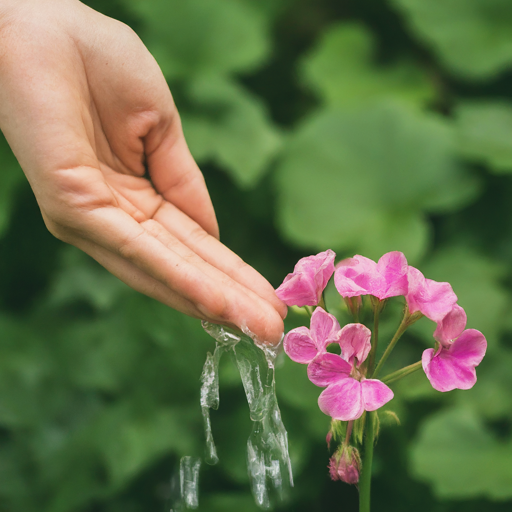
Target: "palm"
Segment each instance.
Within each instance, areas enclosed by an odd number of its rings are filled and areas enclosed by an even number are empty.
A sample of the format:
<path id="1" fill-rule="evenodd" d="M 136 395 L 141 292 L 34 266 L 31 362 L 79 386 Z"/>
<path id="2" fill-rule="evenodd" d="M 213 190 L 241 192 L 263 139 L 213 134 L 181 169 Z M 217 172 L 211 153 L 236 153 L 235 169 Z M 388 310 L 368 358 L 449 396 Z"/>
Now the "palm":
<path id="1" fill-rule="evenodd" d="M 187 148 L 178 115 L 165 80 L 156 63 L 135 34 L 122 24 L 98 14 L 77 1 L 28 3 L 19 8 L 19 15 L 11 18 L 16 30 L 4 32 L 3 47 L 12 49 L 0 55 L 0 124 L 32 186 L 48 228 L 58 237 L 82 249 L 134 288 L 190 315 L 239 326 L 246 325 L 262 338 L 275 342 L 281 336 L 285 309 L 266 280 L 218 241 L 217 223 L 203 177 Z M 144 177 L 147 168 L 151 181 Z"/>

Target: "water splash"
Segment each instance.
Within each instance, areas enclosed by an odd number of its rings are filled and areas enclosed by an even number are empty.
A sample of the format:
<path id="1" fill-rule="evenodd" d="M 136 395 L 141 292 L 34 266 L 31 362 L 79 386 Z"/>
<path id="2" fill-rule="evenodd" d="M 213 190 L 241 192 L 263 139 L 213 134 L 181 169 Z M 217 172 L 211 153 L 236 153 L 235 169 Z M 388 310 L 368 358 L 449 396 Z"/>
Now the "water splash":
<path id="1" fill-rule="evenodd" d="M 273 490 L 282 500 L 288 487 L 293 485 L 293 478 L 288 449 L 287 433 L 282 421 L 275 391 L 275 361 L 279 348 L 260 344 L 249 331 L 244 328 L 244 334 L 236 334 L 219 325 L 203 322 L 203 327 L 216 341 L 215 354 L 208 353 L 202 374 L 201 403 L 205 427 L 206 441 L 206 461 L 215 464 L 218 460 L 212 434 L 209 412 L 210 408 L 217 409 L 219 405 L 219 391 L 218 368 L 223 352 L 233 351 L 248 402 L 253 428 L 247 444 L 247 465 L 253 494 L 258 505 L 266 509 L 270 508 L 270 495 Z"/>
<path id="2" fill-rule="evenodd" d="M 177 511 L 182 509 L 183 505 L 190 509 L 197 509 L 199 502 L 198 498 L 199 490 L 199 472 L 201 464 L 201 460 L 196 457 L 185 456 L 180 459 L 180 486 L 181 502 L 173 509 Z"/>

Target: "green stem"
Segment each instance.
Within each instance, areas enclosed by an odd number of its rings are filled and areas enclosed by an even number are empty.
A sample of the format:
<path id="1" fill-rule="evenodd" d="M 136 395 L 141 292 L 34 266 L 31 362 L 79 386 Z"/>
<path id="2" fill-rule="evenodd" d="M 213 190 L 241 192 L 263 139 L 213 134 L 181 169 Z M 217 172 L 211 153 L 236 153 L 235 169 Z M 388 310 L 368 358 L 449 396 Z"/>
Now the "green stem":
<path id="1" fill-rule="evenodd" d="M 344 442 L 344 446 L 348 446 L 352 432 L 354 421 L 355 420 L 352 420 L 348 422 L 346 434 Z"/>
<path id="2" fill-rule="evenodd" d="M 409 375 L 413 373 L 422 368 L 422 360 L 394 372 L 389 374 L 380 380 L 385 384 L 389 384 Z"/>
<path id="3" fill-rule="evenodd" d="M 373 339 L 371 344 L 371 348 L 369 356 L 368 370 L 368 374 L 372 376 L 375 366 L 375 360 L 378 343 L 378 336 L 379 316 L 385 302 L 377 299 L 374 300 L 376 301 L 372 300 L 372 304 L 374 313 L 374 318 Z"/>
<path id="4" fill-rule="evenodd" d="M 322 294 L 319 301 L 318 306 L 325 310 L 327 310 L 326 307 L 325 300 L 323 292 Z"/>
<path id="5" fill-rule="evenodd" d="M 313 310 L 313 308 L 311 306 L 303 306 L 303 307 L 311 319 L 312 316 Z"/>
<path id="6" fill-rule="evenodd" d="M 376 367 L 374 373 L 370 374 L 370 378 L 376 378 L 383 365 L 391 353 L 396 344 L 402 335 L 411 324 L 410 321 L 411 316 L 406 308 L 402 321 L 398 329 L 390 342 Z"/>
<path id="7" fill-rule="evenodd" d="M 364 451 L 362 465 L 362 471 L 359 483 L 359 512 L 370 512 L 370 502 L 371 480 L 372 467 L 374 444 L 374 417 L 376 413 L 375 411 L 371 412 L 367 412 L 366 429 L 364 445 Z"/>

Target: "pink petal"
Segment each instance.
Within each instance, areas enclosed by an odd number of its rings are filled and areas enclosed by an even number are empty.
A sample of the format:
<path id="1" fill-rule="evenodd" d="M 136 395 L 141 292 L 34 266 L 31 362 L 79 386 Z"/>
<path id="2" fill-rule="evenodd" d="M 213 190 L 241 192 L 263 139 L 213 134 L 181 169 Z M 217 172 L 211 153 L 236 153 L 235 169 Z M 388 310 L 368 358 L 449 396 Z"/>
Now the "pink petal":
<path id="1" fill-rule="evenodd" d="M 360 417 L 364 411 L 361 388 L 361 382 L 351 378 L 346 378 L 339 382 L 330 386 L 322 392 L 318 400 L 320 410 L 334 419 L 342 421 L 347 421 L 354 420 Z"/>
<path id="2" fill-rule="evenodd" d="M 437 327 L 433 335 L 435 339 L 445 346 L 460 336 L 466 326 L 467 320 L 466 314 L 463 308 L 456 304 L 453 308 L 441 321 L 437 323 Z"/>
<path id="3" fill-rule="evenodd" d="M 307 367 L 308 377 L 312 383 L 320 387 L 324 387 L 339 382 L 340 380 L 348 378 L 353 367 L 338 355 L 330 353 L 325 353 L 323 354 L 319 354 Z"/>
<path id="4" fill-rule="evenodd" d="M 307 327 L 298 327 L 288 332 L 285 336 L 283 343 L 286 354 L 294 361 L 303 364 L 307 364 L 311 362 L 319 352 L 309 330 Z"/>
<path id="5" fill-rule="evenodd" d="M 384 286 L 379 290 L 375 290 L 373 294 L 382 300 L 386 298 L 407 294 L 408 286 L 408 280 L 407 276 L 408 270 L 408 266 L 407 261 L 403 253 L 395 251 L 383 255 L 379 260 L 377 264 L 377 270 L 383 278 Z"/>
<path id="6" fill-rule="evenodd" d="M 328 250 L 315 255 L 303 258 L 295 265 L 294 272 L 288 275 L 276 291 L 277 296 L 289 306 L 294 305 L 300 306 L 311 305 L 317 305 L 323 291 L 334 271 L 334 262 L 335 254 L 332 250 Z"/>
<path id="7" fill-rule="evenodd" d="M 357 365 L 359 366 L 366 359 L 371 348 L 371 331 L 361 323 L 346 324 L 340 331 L 340 338 L 339 342 L 341 346 L 343 358 L 351 364 L 353 364 L 354 358 L 357 358 Z"/>
<path id="8" fill-rule="evenodd" d="M 335 273 L 335 284 L 340 294 L 344 297 L 349 297 L 368 294 L 374 295 L 382 300 L 386 298 L 398 295 L 405 295 L 407 291 L 407 263 L 404 254 L 396 251 L 388 253 L 381 257 L 378 263 L 359 255 L 341 262 L 337 265 Z"/>
<path id="9" fill-rule="evenodd" d="M 376 262 L 362 256 L 357 255 L 353 258 L 349 258 L 342 261 L 336 266 L 335 275 L 335 286 L 342 297 L 350 297 L 364 295 L 368 294 L 368 288 L 371 287 L 371 280 L 376 276 Z"/>
<path id="10" fill-rule="evenodd" d="M 297 305 L 295 306 L 316 305 L 319 299 L 314 281 L 310 275 L 298 273 L 289 273 L 286 277 L 281 285 L 276 290 L 276 296 L 289 306 Z"/>
<path id="11" fill-rule="evenodd" d="M 366 379 L 361 382 L 363 404 L 365 411 L 373 411 L 378 409 L 391 400 L 395 396 L 389 387 L 379 380 L 373 379 Z"/>
<path id="12" fill-rule="evenodd" d="M 425 279 L 422 273 L 413 267 L 409 266 L 408 273 L 408 291 L 406 298 L 409 310 L 412 313 L 419 311 L 424 315 L 434 321 L 439 322 L 450 312 L 457 301 L 457 297 L 453 291 L 451 285 L 446 282 L 437 282 L 429 279 Z"/>
<path id="13" fill-rule="evenodd" d="M 475 367 L 479 365 L 486 353 L 487 343 L 486 339 L 480 331 L 473 329 L 466 330 L 453 342 L 448 351 L 450 355 L 463 365 Z"/>
<path id="14" fill-rule="evenodd" d="M 487 345 L 485 338 L 479 331 L 470 329 L 463 332 L 460 337 L 456 339 L 448 349 L 442 348 L 436 355 L 433 349 L 425 350 L 422 357 L 422 365 L 425 372 L 434 389 L 444 392 L 456 389 L 470 389 L 475 384 L 477 379 L 475 369 L 484 357 Z"/>
<path id="15" fill-rule="evenodd" d="M 329 249 L 316 255 L 301 259 L 297 264 L 294 270 L 302 272 L 312 276 L 318 293 L 318 299 L 325 288 L 334 271 L 334 265 L 335 253 Z"/>
<path id="16" fill-rule="evenodd" d="M 320 307 L 317 307 L 313 313 L 311 318 L 310 327 L 312 337 L 315 341 L 318 349 L 321 352 L 325 351 L 326 346 L 332 343 L 339 343 L 340 335 L 340 326 L 337 320 L 333 315 L 328 313 Z"/>

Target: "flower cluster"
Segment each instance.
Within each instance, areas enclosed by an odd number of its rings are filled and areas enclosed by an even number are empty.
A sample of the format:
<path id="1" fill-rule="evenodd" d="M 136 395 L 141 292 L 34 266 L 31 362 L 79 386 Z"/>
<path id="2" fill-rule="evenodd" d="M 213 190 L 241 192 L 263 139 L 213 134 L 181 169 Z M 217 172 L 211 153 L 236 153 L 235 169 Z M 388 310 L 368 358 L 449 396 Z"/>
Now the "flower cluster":
<path id="1" fill-rule="evenodd" d="M 293 361 L 308 365 L 308 377 L 315 385 L 326 388 L 321 394 L 318 401 L 320 409 L 334 419 L 343 421 L 356 420 L 366 411 L 376 410 L 393 398 L 393 392 L 379 380 L 366 379 L 361 367 L 369 354 L 371 333 L 367 327 L 358 323 L 348 324 L 341 329 L 335 317 L 318 306 L 312 314 L 310 328 L 302 327 L 291 330 L 284 338 L 284 350 Z M 327 352 L 327 346 L 333 343 L 340 344 L 341 355 Z"/>
<path id="2" fill-rule="evenodd" d="M 393 398 L 393 393 L 386 384 L 374 378 L 388 354 L 388 349 L 374 372 L 371 363 L 364 364 L 371 350 L 371 331 L 362 324 L 356 323 L 340 328 L 336 318 L 318 306 L 324 289 L 333 273 L 335 286 L 341 296 L 347 300 L 367 295 L 372 296 L 377 309 L 390 297 L 404 296 L 406 304 L 404 317 L 394 343 L 407 327 L 424 315 L 438 324 L 434 334 L 436 347 L 424 351 L 421 364 L 434 389 L 441 391 L 472 388 L 476 381 L 475 369 L 485 355 L 487 343 L 481 332 L 471 329 L 465 330 L 466 314 L 460 306 L 450 284 L 426 279 L 419 270 L 409 265 L 401 252 L 388 252 L 376 262 L 359 255 L 343 260 L 334 267 L 335 252 L 329 250 L 319 254 L 301 259 L 276 292 L 287 305 L 306 306 L 317 306 L 312 315 L 310 326 L 293 329 L 285 336 L 284 349 L 292 360 L 308 365 L 308 377 L 314 384 L 326 388 L 319 397 L 319 408 L 335 420 L 350 421 L 358 418 L 366 411 L 374 411 Z M 328 352 L 327 346 L 334 343 L 340 345 L 341 355 Z"/>

